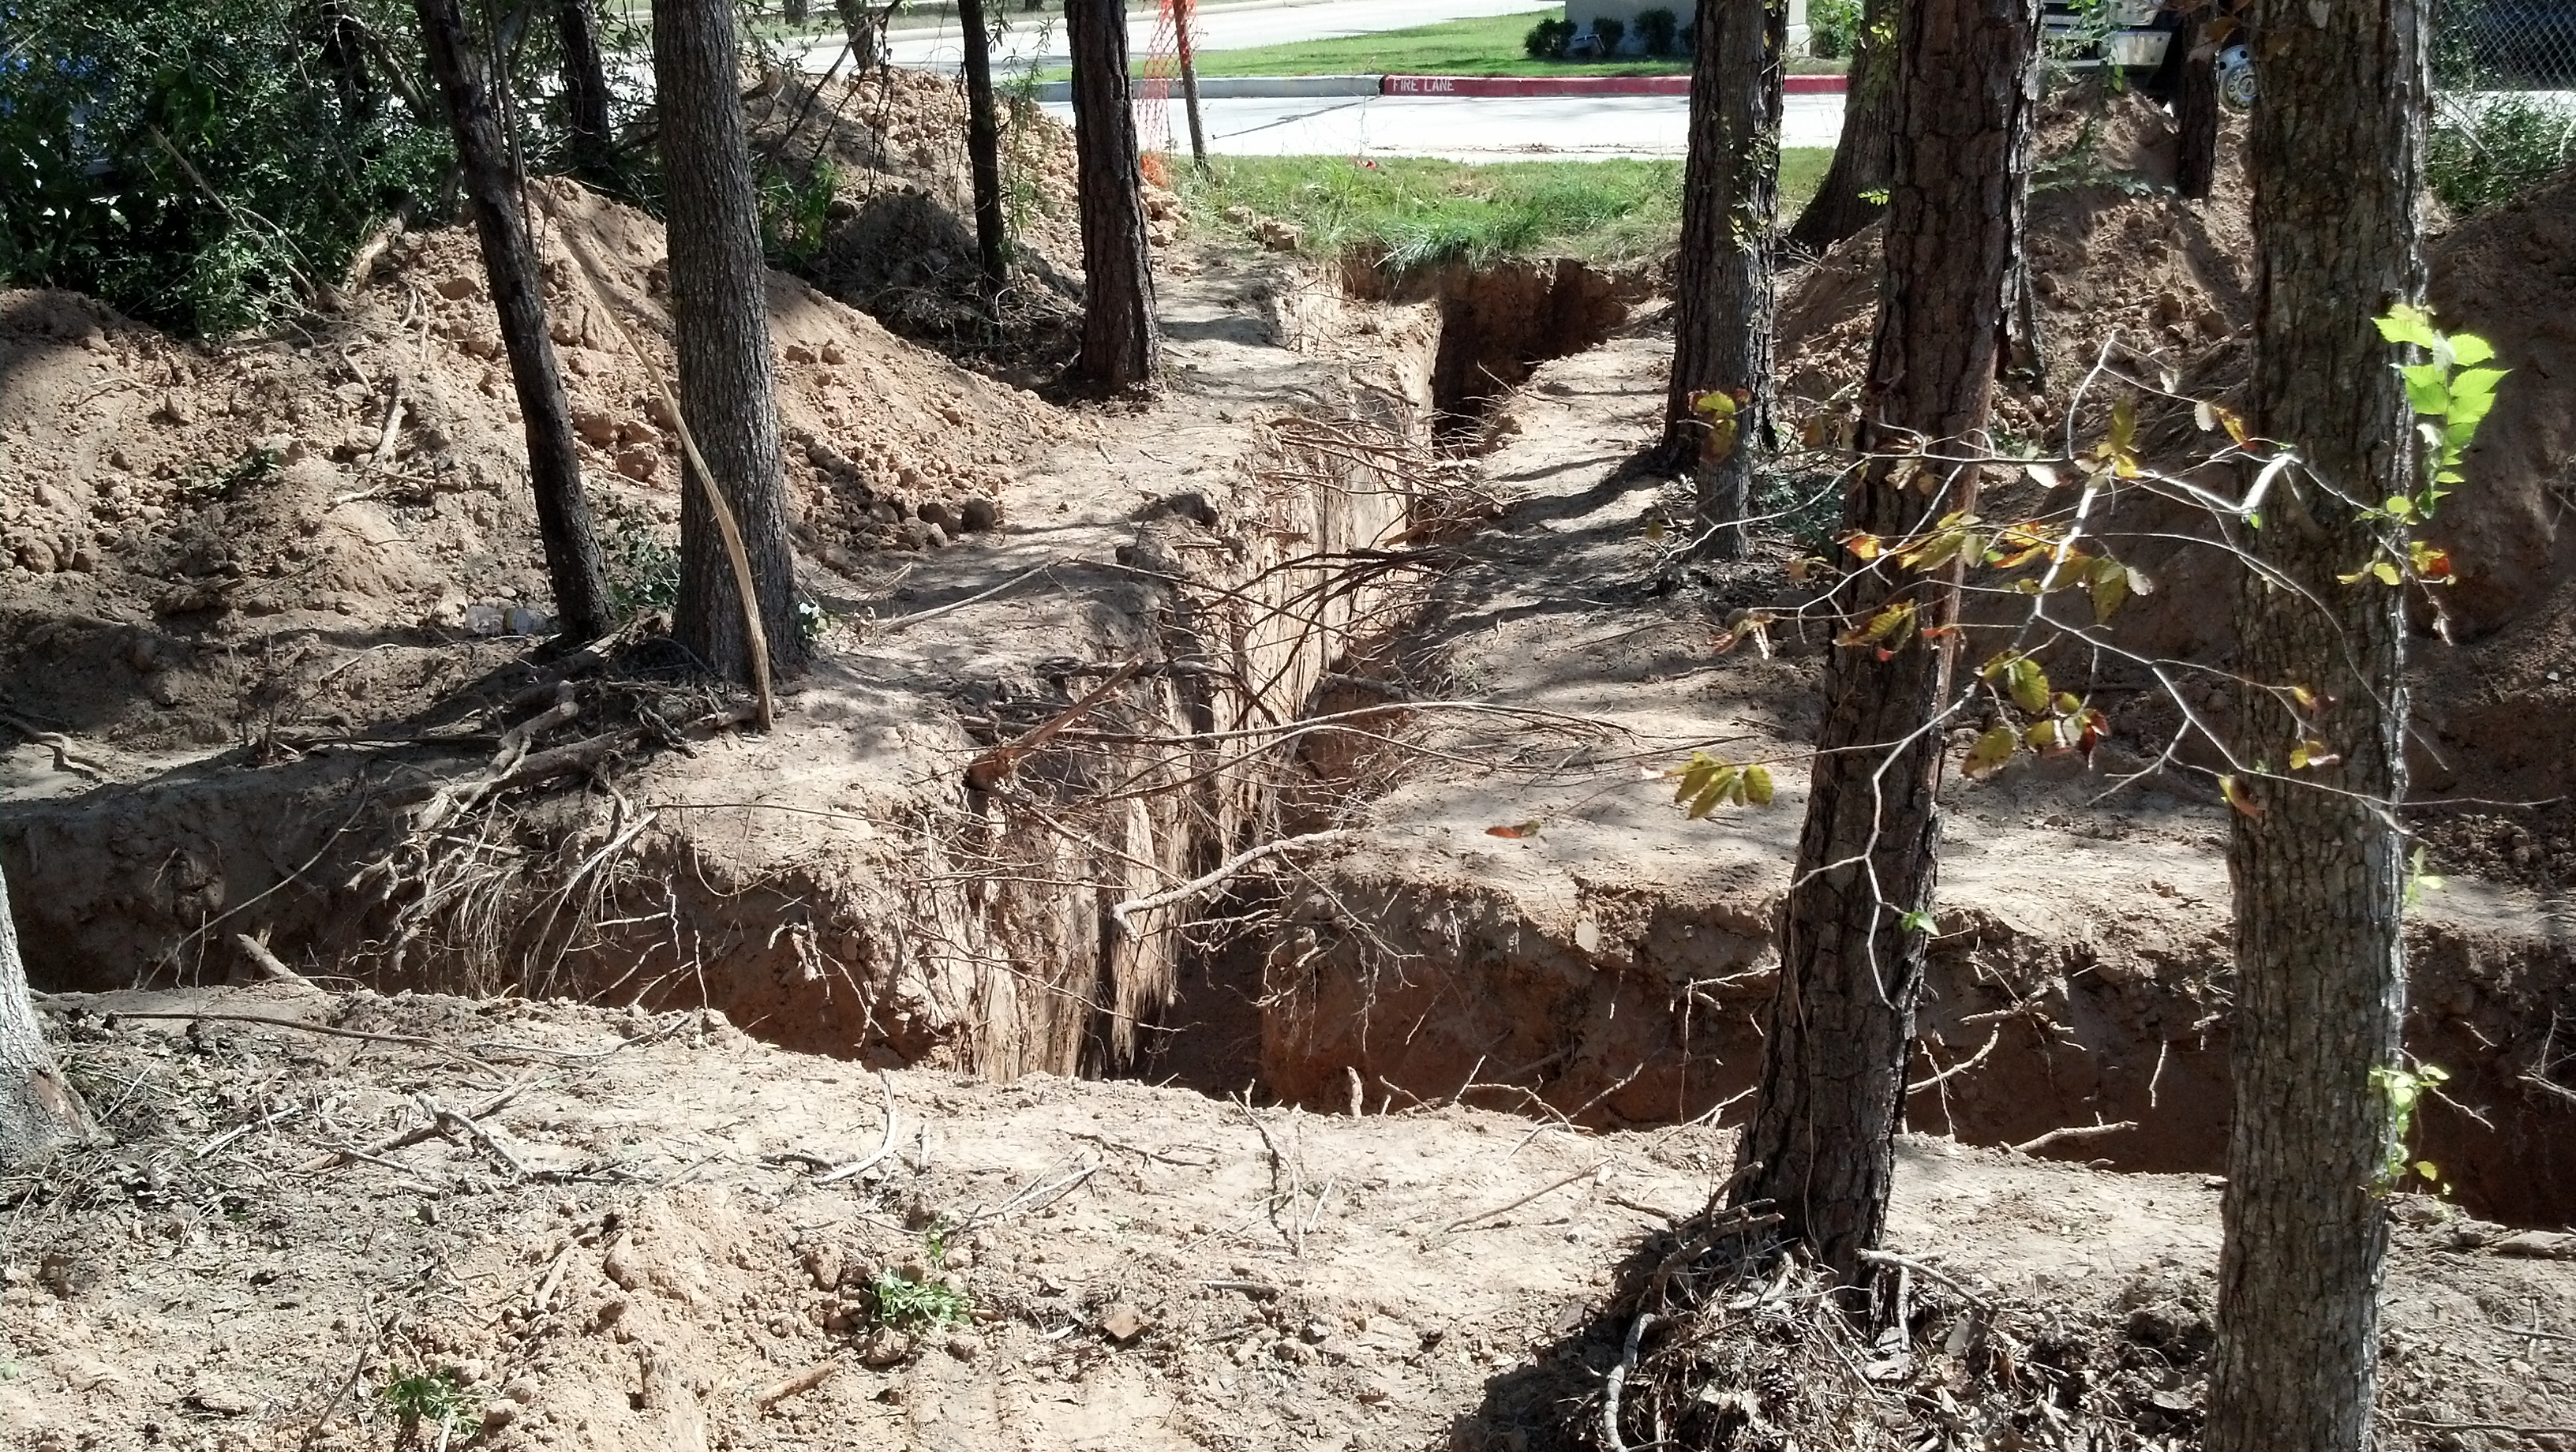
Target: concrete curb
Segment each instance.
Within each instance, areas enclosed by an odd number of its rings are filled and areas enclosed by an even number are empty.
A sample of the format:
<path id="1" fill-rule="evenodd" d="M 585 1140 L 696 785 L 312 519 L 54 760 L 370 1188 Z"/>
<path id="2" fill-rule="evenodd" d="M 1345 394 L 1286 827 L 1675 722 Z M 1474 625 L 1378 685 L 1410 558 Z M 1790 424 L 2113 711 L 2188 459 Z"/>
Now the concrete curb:
<path id="1" fill-rule="evenodd" d="M 1415 98 L 1638 96 L 1687 97 L 1689 76 L 1593 77 L 1485 77 L 1406 75 L 1317 75 L 1272 77 L 1208 77 L 1199 81 L 1202 99 L 1356 97 L 1380 95 Z M 1842 94 L 1848 89 L 1848 77 L 1839 75 L 1794 75 L 1783 78 L 1787 94 Z M 1039 101 L 1063 103 L 1072 99 L 1069 81 L 1041 82 L 1037 89 Z"/>

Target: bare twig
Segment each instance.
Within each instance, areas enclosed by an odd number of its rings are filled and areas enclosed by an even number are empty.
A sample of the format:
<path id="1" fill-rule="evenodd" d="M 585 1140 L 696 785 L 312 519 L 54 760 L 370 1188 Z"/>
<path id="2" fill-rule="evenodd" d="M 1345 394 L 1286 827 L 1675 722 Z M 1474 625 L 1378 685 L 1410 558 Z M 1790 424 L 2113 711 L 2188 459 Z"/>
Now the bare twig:
<path id="1" fill-rule="evenodd" d="M 1109 913 L 1121 931 L 1133 936 L 1132 918 L 1138 914 L 1192 899 L 1232 878 L 1254 863 L 1280 854 L 1330 845 L 1345 840 L 1354 834 L 1337 828 L 1264 843 L 1232 858 L 1205 874 L 1160 893 L 1114 904 Z"/>
<path id="2" fill-rule="evenodd" d="M 1143 664 L 1141 658 L 1126 662 L 1081 699 L 1014 742 L 987 751 L 975 758 L 965 770 L 966 784 L 978 790 L 989 791 L 1010 777 L 1022 761 L 1042 747 L 1046 742 L 1097 707 L 1140 671 Z"/>
<path id="3" fill-rule="evenodd" d="M 1971 1289 L 1949 1274 L 1924 1262 L 1884 1250 L 1863 1249 L 1857 1252 L 1858 1258 L 1867 1263 L 1895 1268 L 1913 1273 L 1943 1285 L 1979 1307 L 1991 1310 L 1993 1304 L 1987 1297 Z"/>
<path id="4" fill-rule="evenodd" d="M 892 1153 L 898 1138 L 898 1119 L 895 1092 L 890 1077 L 884 1069 L 878 1069 L 877 1074 L 884 1097 L 885 1124 L 882 1141 L 876 1150 L 856 1160 L 815 1177 L 815 1183 L 825 1185 L 836 1184 L 854 1178 Z"/>
<path id="5" fill-rule="evenodd" d="M 754 1404 L 765 1408 L 821 1386 L 841 1367 L 839 1362 L 825 1360 L 756 1390 L 753 1395 Z"/>
<path id="6" fill-rule="evenodd" d="M 370 1160 L 437 1136 L 443 1126 L 434 1116 L 431 1122 L 383 1139 L 358 1151 L 338 1150 L 318 1157 L 298 1167 L 298 1173 L 316 1173 L 329 1170 L 356 1158 L 365 1158 Z M 490 1116 L 505 1107 L 534 1081 L 523 1079 L 507 1087 L 467 1112 L 471 1118 L 478 1119 Z"/>
<path id="7" fill-rule="evenodd" d="M 2093 1138 L 2138 1128 L 2136 1121 L 2120 1121 L 2106 1124 L 2062 1127 L 2010 1147 L 2015 1153 L 2030 1155 L 2040 1149 L 2065 1140 Z"/>
<path id="8" fill-rule="evenodd" d="M 1513 1211 L 1555 1191 L 1589 1178 L 1597 1179 L 1607 1162 L 1603 1160 L 1576 1172 L 1495 1209 L 1468 1216 L 1445 1226 L 1443 1233 L 1454 1233 L 1483 1221 L 1490 1220 Z"/>

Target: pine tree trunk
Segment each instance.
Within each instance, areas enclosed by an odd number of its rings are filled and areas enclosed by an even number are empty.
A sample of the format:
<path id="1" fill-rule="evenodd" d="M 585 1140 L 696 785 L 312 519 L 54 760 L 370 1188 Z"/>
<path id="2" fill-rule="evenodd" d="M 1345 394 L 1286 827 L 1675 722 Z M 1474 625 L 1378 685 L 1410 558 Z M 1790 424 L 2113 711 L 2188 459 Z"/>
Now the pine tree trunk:
<path id="1" fill-rule="evenodd" d="M 567 115 L 567 149 L 574 174 L 586 182 L 599 185 L 612 179 L 615 171 L 615 146 L 610 91 L 605 74 L 594 0 L 556 0 L 556 22 L 563 58 L 563 74 Z"/>
<path id="2" fill-rule="evenodd" d="M 88 1117 L 77 1095 L 59 1073 L 33 1008 L 4 876 L 0 878 L 0 1174 L 30 1162 L 55 1145 L 86 1131 Z"/>
<path id="3" fill-rule="evenodd" d="M 1742 557 L 1755 459 L 1776 443 L 1772 436 L 1773 283 L 1783 59 L 1787 32 L 1786 5 L 1757 0 L 1700 0 L 1697 11 L 1689 154 L 1685 174 L 1673 362 L 1668 387 L 1664 452 L 1673 465 L 1693 471 L 1702 556 L 1728 560 Z M 1715 431 L 1692 407 L 1692 398 L 1707 390 L 1740 395 L 1728 425 Z"/>
<path id="4" fill-rule="evenodd" d="M 747 550 L 773 671 L 784 676 L 801 668 L 805 653 L 797 626 L 764 260 L 743 115 L 733 12 L 723 0 L 654 0 L 652 15 L 669 224 L 667 230 L 679 399 L 684 420 L 732 511 Z M 721 676 L 743 682 L 753 678 L 752 650 L 730 561 L 694 463 L 683 463 L 680 580 L 674 636 Z"/>
<path id="5" fill-rule="evenodd" d="M 2307 471 L 2282 475 L 2241 544 L 2261 563 L 2238 605 L 2239 671 L 2253 685 L 2240 725 L 2240 759 L 2285 764 L 2295 739 L 2312 731 L 2343 758 L 2283 781 L 2259 776 L 2247 783 L 2253 814 L 2234 814 L 2229 857 L 2237 904 L 2233 1103 L 2207 1446 L 2211 1452 L 2337 1452 L 2369 1446 L 2387 1212 L 2373 1190 L 2393 1133 L 2389 1103 L 2371 1071 L 2397 1065 L 2404 998 L 2401 835 L 2391 808 L 2404 794 L 2405 683 L 2401 592 L 2372 580 L 2340 581 L 2373 558 L 2375 528 L 2351 503 L 2414 493 L 2420 473 L 2408 404 L 2373 318 L 2423 294 L 2420 218 L 2428 90 L 2428 9 L 2416 0 L 2379 0 L 2338 8 L 2333 25 L 2315 25 L 2303 0 L 2261 0 L 2254 27 L 2264 37 L 2262 86 L 2248 147 L 2255 208 L 2257 322 L 2249 420 L 2257 433 L 2298 450 Z M 2326 702 L 2305 724 L 2283 698 L 2296 685 Z"/>
<path id="6" fill-rule="evenodd" d="M 1861 231 L 1887 209 L 1884 201 L 1871 198 L 1885 193 L 1893 173 L 1898 52 L 1894 41 L 1904 0 L 1865 0 L 1851 62 L 1842 130 L 1825 179 L 1788 234 L 1791 244 L 1812 253 Z"/>
<path id="7" fill-rule="evenodd" d="M 541 277 L 509 166 L 509 150 L 491 103 L 483 65 L 470 43 L 458 0 L 415 0 L 429 67 L 444 97 L 456 142 L 464 193 L 470 200 L 524 427 L 530 480 L 562 634 L 574 642 L 593 640 L 611 628 L 611 610 L 601 554 L 581 476 L 575 434 L 547 321 Z"/>
<path id="8" fill-rule="evenodd" d="M 1770 1017 L 1756 1113 L 1741 1142 L 1738 1202 L 1767 1199 L 1784 1218 L 1784 1234 L 1805 1243 L 1845 1285 L 1865 1279 L 1859 1252 L 1882 1239 L 1926 939 L 1916 915 L 1932 909 L 1943 732 L 1929 728 L 1947 705 L 1953 645 L 1917 634 L 1956 618 L 1957 580 L 1902 573 L 1884 556 L 1842 586 L 1850 623 L 1865 622 L 1893 603 L 1912 602 L 1920 614 L 1883 661 L 1872 647 L 1837 648 L 1827 663 L 1824 718 L 1795 874 L 1784 912 L 1781 978 Z M 2037 102 L 2037 0 L 1914 0 L 1905 17 L 1886 277 L 1865 396 L 1877 402 L 1861 424 L 1860 448 L 1873 454 L 1906 451 L 1917 437 L 1983 452 L 2004 327 L 2014 208 Z M 1914 533 L 1948 511 L 1975 507 L 1976 470 L 1898 478 L 1883 458 L 1872 462 L 1846 499 L 1845 527 L 1888 537 Z"/>
<path id="9" fill-rule="evenodd" d="M 959 0 L 959 14 L 963 38 L 964 73 L 969 105 L 968 147 L 979 253 L 987 291 L 997 297 L 1009 283 L 1009 246 L 1000 175 L 999 134 L 983 0 Z"/>
<path id="10" fill-rule="evenodd" d="M 2220 106 L 2216 78 L 2216 43 L 2201 40 L 2202 22 L 2198 16 L 2186 16 L 2170 44 L 2184 48 L 2174 106 L 2178 129 L 2176 190 L 2185 199 L 2203 199 L 2209 195 L 2214 181 L 2220 125 Z"/>
<path id="11" fill-rule="evenodd" d="M 1150 384 L 1158 361 L 1159 341 L 1152 314 L 1153 290 L 1141 189 L 1139 142 L 1132 104 L 1124 0 L 1067 0 L 1066 21 L 1073 68 L 1073 92 L 1086 304 L 1080 351 L 1074 372 L 1076 381 L 1101 389 L 1137 388 Z"/>

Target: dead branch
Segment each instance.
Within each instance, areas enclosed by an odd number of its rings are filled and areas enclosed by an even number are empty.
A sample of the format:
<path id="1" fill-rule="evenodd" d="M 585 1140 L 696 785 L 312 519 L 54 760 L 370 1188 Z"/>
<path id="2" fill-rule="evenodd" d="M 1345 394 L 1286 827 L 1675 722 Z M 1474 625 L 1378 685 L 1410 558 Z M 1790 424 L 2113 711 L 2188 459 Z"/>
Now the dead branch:
<path id="1" fill-rule="evenodd" d="M 1501 1216 L 1535 1201 L 1555 1191 L 1589 1178 L 1596 1180 L 1608 1163 L 1604 1160 L 1576 1172 L 1495 1209 L 1471 1215 L 1451 1223 L 1443 1229 L 1443 1233 L 1455 1233 L 1481 1222 Z"/>
<path id="2" fill-rule="evenodd" d="M 841 1367 L 839 1362 L 825 1360 L 754 1391 L 753 1400 L 757 1406 L 765 1408 L 821 1386 Z"/>
<path id="3" fill-rule="evenodd" d="M 441 1130 L 441 1123 L 434 1117 L 431 1122 L 383 1139 L 360 1150 L 335 1150 L 298 1166 L 297 1173 L 318 1173 L 335 1168 L 355 1158 L 373 1159 L 437 1136 Z M 532 1081 L 523 1079 L 507 1087 L 467 1112 L 474 1120 L 488 1117 L 511 1103 Z"/>
<path id="4" fill-rule="evenodd" d="M 720 532 L 737 589 L 752 671 L 757 705 L 756 724 L 765 732 L 776 721 L 769 648 L 754 577 L 738 521 L 716 475 L 704 458 L 669 383 L 633 335 L 620 311 L 608 302 L 608 290 L 593 259 L 571 229 L 559 228 L 557 234 L 572 256 L 593 299 L 652 383 L 676 427 L 688 462 L 701 487 Z M 538 187 L 533 191 L 541 207 L 553 216 L 551 194 Z"/>
<path id="5" fill-rule="evenodd" d="M 1883 1250 L 1862 1249 L 1856 1252 L 1858 1258 L 1867 1263 L 1905 1270 L 1941 1284 L 1982 1309 L 1992 1310 L 1991 1300 L 1968 1287 L 1952 1276 L 1924 1262 Z"/>
<path id="6" fill-rule="evenodd" d="M 2138 1128 L 2136 1121 L 2121 1121 L 2107 1124 L 2063 1127 L 2049 1131 L 2028 1141 L 2010 1147 L 2016 1154 L 2031 1155 L 2040 1149 L 2063 1140 L 2092 1138 Z"/>
<path id="7" fill-rule="evenodd" d="M 1354 835 L 1347 830 L 1334 829 L 1268 842 L 1237 855 L 1205 874 L 1163 892 L 1114 904 L 1109 913 L 1121 932 L 1133 936 L 1132 918 L 1137 914 L 1190 900 L 1234 877 L 1253 864 L 1273 856 L 1337 843 Z"/>
<path id="8" fill-rule="evenodd" d="M 416 1093 L 413 1097 L 416 1104 L 432 1118 L 436 1132 L 453 1136 L 460 1135 L 489 1152 L 507 1166 L 516 1178 L 525 1179 L 530 1175 L 525 1165 L 472 1115 L 449 1109 L 426 1093 Z"/>
<path id="9" fill-rule="evenodd" d="M 853 1178 L 888 1156 L 894 1149 L 898 1136 L 898 1121 L 895 1093 L 890 1077 L 884 1069 L 878 1069 L 877 1074 L 884 1096 L 885 1127 L 881 1144 L 876 1150 L 848 1164 L 829 1171 L 816 1177 L 815 1183 L 824 1185 L 837 1184 Z"/>
<path id="10" fill-rule="evenodd" d="M 108 774 L 103 767 L 76 752 L 69 738 L 61 734 L 44 730 L 13 713 L 0 710 L 0 724 L 17 731 L 36 744 L 44 746 L 52 753 L 56 770 L 82 775 L 96 781 L 105 781 Z"/>
<path id="11" fill-rule="evenodd" d="M 1604 1445 L 1611 1452 L 1629 1452 L 1620 1427 L 1622 1395 L 1627 1378 L 1634 1373 L 1638 1361 L 1643 1335 L 1661 1319 L 1655 1312 L 1642 1311 L 1633 1320 L 1627 1333 L 1620 1362 L 1608 1372 L 1605 1382 L 1602 1431 Z"/>
<path id="12" fill-rule="evenodd" d="M 233 941 L 268 978 L 318 993 L 324 991 L 307 978 L 284 963 L 259 939 L 246 934 L 236 934 Z"/>
<path id="13" fill-rule="evenodd" d="M 1089 693 L 1015 742 L 985 752 L 969 764 L 964 777 L 968 787 L 989 792 L 1013 774 L 1021 762 L 1072 723 L 1080 719 L 1112 695 L 1141 669 L 1144 663 L 1140 658 L 1132 659 L 1113 672 Z"/>

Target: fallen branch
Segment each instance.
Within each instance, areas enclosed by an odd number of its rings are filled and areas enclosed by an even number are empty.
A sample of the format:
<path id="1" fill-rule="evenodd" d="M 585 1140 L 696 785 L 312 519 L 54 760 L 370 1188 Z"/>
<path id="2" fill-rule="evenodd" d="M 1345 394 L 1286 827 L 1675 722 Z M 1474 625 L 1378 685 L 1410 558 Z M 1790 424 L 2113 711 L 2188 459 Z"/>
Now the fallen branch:
<path id="1" fill-rule="evenodd" d="M 432 1117 L 436 1132 L 453 1136 L 459 1133 L 503 1162 L 517 1179 L 529 1178 L 529 1170 L 516 1156 L 471 1115 L 448 1109 L 426 1093 L 416 1093 L 413 1097 L 416 1104 Z"/>
<path id="2" fill-rule="evenodd" d="M 0 725 L 5 725 L 30 739 L 34 743 L 46 747 L 53 755 L 56 770 L 82 775 L 93 780 L 104 781 L 108 775 L 105 769 L 96 763 L 77 754 L 67 736 L 41 729 L 15 714 L 0 710 Z"/>
<path id="3" fill-rule="evenodd" d="M 1545 1186 L 1501 1207 L 1466 1217 L 1444 1227 L 1443 1233 L 1454 1233 L 1483 1221 L 1507 1214 L 1559 1189 L 1569 1186 L 1587 1178 L 1597 1178 L 1606 1164 L 1605 1160 Z"/>
<path id="4" fill-rule="evenodd" d="M 1950 1275 L 1924 1262 L 1884 1250 L 1862 1249 L 1856 1252 L 1859 1259 L 1866 1263 L 1905 1270 L 1941 1284 L 1982 1309 L 1992 1310 L 1992 1301 Z"/>
<path id="5" fill-rule="evenodd" d="M 235 934 L 234 942 L 268 978 L 316 992 L 325 992 L 310 980 L 284 963 L 262 941 L 245 934 Z"/>
<path id="6" fill-rule="evenodd" d="M 153 1020 L 234 1022 L 307 1032 L 317 1035 L 422 1048 L 437 1052 L 465 1065 L 477 1068 L 485 1067 L 479 1060 L 438 1041 L 415 1036 L 362 1031 L 274 1016 L 213 1011 L 142 1011 L 98 1010 L 102 1018 L 112 1020 Z M 36 998 L 37 1007 L 59 1011 L 67 1007 L 91 1012 L 83 1005 L 64 1003 L 71 995 L 43 995 Z"/>
<path id="7" fill-rule="evenodd" d="M 840 1363 L 826 1360 L 756 1390 L 752 1399 L 757 1406 L 764 1408 L 819 1387 L 840 1368 Z"/>
<path id="8" fill-rule="evenodd" d="M 846 1165 L 841 1166 L 816 1177 L 814 1183 L 822 1185 L 836 1184 L 852 1179 L 892 1153 L 898 1138 L 898 1120 L 894 1088 L 889 1075 L 882 1068 L 876 1072 L 884 1095 L 885 1126 L 882 1142 L 876 1150 Z"/>
<path id="9" fill-rule="evenodd" d="M 967 785 L 979 791 L 991 791 L 1014 773 L 1019 764 L 1062 730 L 1098 706 L 1142 668 L 1143 660 L 1134 658 L 1114 671 L 1089 693 L 1015 742 L 988 750 L 971 761 L 964 774 Z"/>
<path id="10" fill-rule="evenodd" d="M 2435 1431 L 2460 1432 L 2490 1432 L 2527 1437 L 2548 1436 L 2576 1436 L 2576 1426 L 2533 1426 L 2496 1422 L 2472 1421 L 2446 1421 L 2412 1418 L 2390 1414 L 2389 1420 L 2400 1425 Z"/>
<path id="11" fill-rule="evenodd" d="M 335 1168 L 355 1158 L 373 1159 L 427 1140 L 440 1134 L 442 1125 L 434 1117 L 431 1122 L 383 1139 L 360 1150 L 335 1150 L 298 1166 L 298 1173 L 317 1173 Z M 532 1081 L 521 1079 L 467 1112 L 474 1120 L 490 1116 L 513 1101 Z"/>
<path id="12" fill-rule="evenodd" d="M 1640 1312 L 1627 1331 L 1621 1361 L 1608 1372 L 1605 1383 L 1602 1429 L 1603 1444 L 1611 1452 L 1629 1452 L 1620 1428 L 1621 1402 L 1626 1380 L 1634 1371 L 1639 1359 L 1643 1334 L 1661 1319 L 1654 1312 Z"/>
<path id="13" fill-rule="evenodd" d="M 599 269 L 572 229 L 562 228 L 556 233 L 572 255 L 594 301 L 652 383 L 680 436 L 685 456 L 702 489 L 720 533 L 738 595 L 757 705 L 756 722 L 762 731 L 770 730 L 775 720 L 770 653 L 755 580 L 739 524 L 731 504 L 701 452 L 673 390 L 628 327 L 618 309 L 610 305 Z M 532 189 L 540 207 L 554 218 L 551 196 L 545 189 Z"/>
<path id="14" fill-rule="evenodd" d="M 2064 1127 L 2052 1130 L 2028 1141 L 2010 1146 L 2014 1153 L 2030 1155 L 2040 1149 L 2064 1140 L 2093 1138 L 2138 1128 L 2136 1121 L 2122 1121 L 2107 1124 Z"/>
<path id="15" fill-rule="evenodd" d="M 1276 855 L 1341 842 L 1354 834 L 1346 830 L 1332 829 L 1268 842 L 1237 855 L 1205 874 L 1160 893 L 1114 904 L 1109 913 L 1121 932 L 1133 936 L 1132 916 L 1140 913 L 1170 906 L 1196 897 L 1235 876 L 1254 863 Z"/>

